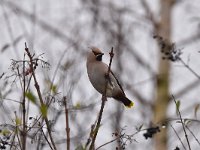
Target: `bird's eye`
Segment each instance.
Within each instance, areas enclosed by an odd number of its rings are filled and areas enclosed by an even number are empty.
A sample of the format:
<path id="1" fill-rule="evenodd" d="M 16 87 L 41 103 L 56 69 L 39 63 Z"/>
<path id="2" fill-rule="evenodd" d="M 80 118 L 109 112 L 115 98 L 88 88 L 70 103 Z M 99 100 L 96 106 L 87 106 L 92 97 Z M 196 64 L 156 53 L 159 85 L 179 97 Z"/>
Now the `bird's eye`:
<path id="1" fill-rule="evenodd" d="M 96 57 L 97 62 L 98 61 L 102 61 L 102 55 L 104 54 L 97 54 Z"/>
<path id="2" fill-rule="evenodd" d="M 104 53 L 93 51 L 92 51 L 95 56 L 97 61 L 102 61 L 102 55 L 104 55 Z"/>

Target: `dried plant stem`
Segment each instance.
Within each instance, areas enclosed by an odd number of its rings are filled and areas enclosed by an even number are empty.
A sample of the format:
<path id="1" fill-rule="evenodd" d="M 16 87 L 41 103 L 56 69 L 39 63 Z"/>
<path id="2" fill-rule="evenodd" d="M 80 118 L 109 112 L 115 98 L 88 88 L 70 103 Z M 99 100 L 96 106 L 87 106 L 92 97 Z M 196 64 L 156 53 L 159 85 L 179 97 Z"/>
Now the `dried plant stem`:
<path id="1" fill-rule="evenodd" d="M 119 135 L 115 138 L 114 139 L 107 142 L 101 145 L 94 150 L 98 150 L 104 146 L 105 146 L 115 141 L 120 139 L 121 138 L 126 138 L 128 140 L 133 140 L 133 137 L 139 133 L 143 131 L 145 131 L 149 129 L 150 128 L 144 128 L 146 129 L 141 129 L 137 130 L 135 133 L 128 135 L 130 134 L 126 134 L 124 133 Z"/>
<path id="2" fill-rule="evenodd" d="M 89 150 L 94 150 L 95 141 L 100 127 L 101 123 L 102 116 L 106 100 L 107 100 L 107 96 L 106 98 L 107 92 L 108 80 L 106 80 L 105 89 L 104 94 L 102 94 L 102 101 L 100 110 L 97 122 L 95 127 L 93 131 L 94 133 L 92 139 L 91 146 L 90 144 Z M 109 74 L 111 70 L 112 58 L 113 60 L 114 55 L 113 50 L 113 46 L 110 53 L 109 52 L 110 56 L 110 61 L 107 74 L 106 73 L 106 78 L 109 78 Z"/>
<path id="3" fill-rule="evenodd" d="M 37 81 L 36 75 L 34 70 L 35 70 L 33 62 L 33 59 L 30 53 L 28 48 L 27 47 L 26 42 L 25 45 L 25 51 L 26 51 L 28 56 L 30 60 L 30 64 L 29 65 L 32 72 L 33 79 L 35 84 L 35 86 L 40 102 L 41 106 L 45 106 L 45 104 L 43 100 L 39 85 Z M 51 143 L 54 149 L 54 150 L 58 150 L 57 149 L 55 145 L 55 143 L 52 136 L 51 132 L 51 128 L 49 124 L 49 121 L 47 115 L 45 115 L 47 116 L 43 115 L 43 119 L 44 119 L 46 124 L 48 133 L 50 138 Z"/>
<path id="4" fill-rule="evenodd" d="M 187 64 L 180 58 L 179 57 L 180 62 L 194 75 L 199 79 L 200 79 L 200 76 Z"/>
<path id="5" fill-rule="evenodd" d="M 195 135 L 190 129 L 187 125 L 185 126 L 187 129 L 192 135 L 195 139 L 196 141 L 199 145 L 200 147 L 200 142 Z"/>
<path id="6" fill-rule="evenodd" d="M 40 129 L 42 134 L 50 147 L 51 150 L 54 150 L 50 143 L 49 142 L 49 141 L 42 128 Z"/>
<path id="7" fill-rule="evenodd" d="M 95 149 L 97 150 L 103 147 L 104 146 L 109 144 L 119 139 L 121 137 L 118 137 L 114 139 L 108 142 L 107 142 L 100 146 Z"/>
<path id="8" fill-rule="evenodd" d="M 99 114 L 98 120 L 94 130 L 93 129 L 94 134 L 92 140 L 92 142 L 90 146 L 89 150 L 94 150 L 94 146 L 97 134 L 98 134 L 98 131 L 101 124 L 101 122 L 103 111 L 105 104 L 106 100 L 107 100 L 106 96 L 102 95 L 102 99 L 101 108 Z"/>
<path id="9" fill-rule="evenodd" d="M 67 141 L 66 139 L 67 146 L 67 150 L 70 150 L 70 134 L 69 121 L 69 114 L 67 106 L 66 95 L 63 99 L 65 110 L 65 115 L 66 119 L 65 117 L 66 121 L 66 129 Z"/>
<path id="10" fill-rule="evenodd" d="M 177 107 L 178 114 L 179 115 L 182 126 L 185 136 L 189 149 L 190 150 L 191 150 L 191 149 L 188 137 L 185 127 L 185 126 L 183 122 L 183 121 L 179 108 Z M 174 96 L 172 94 L 172 99 L 173 99 L 176 105 L 177 106 L 177 103 Z"/>
<path id="11" fill-rule="evenodd" d="M 174 127 L 170 124 L 171 127 L 175 133 L 182 145 L 185 150 L 187 150 L 180 137 Z"/>
<path id="12" fill-rule="evenodd" d="M 16 125 L 15 127 L 15 131 L 16 135 L 15 133 L 18 143 L 19 143 L 20 150 L 22 150 L 22 138 L 23 137 L 19 136 L 20 130 L 18 125 Z M 14 112 L 15 116 L 15 120 L 17 120 L 17 116 L 16 111 Z"/>
<path id="13" fill-rule="evenodd" d="M 25 76 L 26 78 L 25 73 L 25 63 L 23 60 L 23 95 L 22 108 L 22 112 L 23 114 L 22 119 L 23 123 L 22 136 L 22 149 L 25 150 L 26 150 L 26 131 L 27 133 L 26 129 L 27 131 L 26 126 L 26 105 L 25 107 L 26 103 L 25 99 L 26 87 L 26 83 Z"/>

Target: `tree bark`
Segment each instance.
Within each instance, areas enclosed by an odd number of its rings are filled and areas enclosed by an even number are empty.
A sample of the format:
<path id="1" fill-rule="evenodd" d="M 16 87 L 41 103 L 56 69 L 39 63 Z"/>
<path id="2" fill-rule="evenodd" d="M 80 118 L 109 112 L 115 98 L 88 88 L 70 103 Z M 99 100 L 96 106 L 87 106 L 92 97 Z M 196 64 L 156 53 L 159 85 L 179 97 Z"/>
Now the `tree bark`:
<path id="1" fill-rule="evenodd" d="M 161 56 L 161 52 L 160 51 L 159 66 L 159 70 L 157 80 L 156 96 L 154 108 L 154 116 L 153 123 L 160 123 L 166 120 L 167 118 L 167 110 L 169 102 L 169 85 L 170 61 L 168 60 L 163 60 Z M 170 43 L 171 33 L 171 14 L 174 1 L 175 0 L 160 0 L 160 4 L 161 8 L 160 11 L 161 18 L 156 29 L 156 33 L 163 38 L 167 40 L 167 43 Z M 155 150 L 167 150 L 167 128 L 165 128 L 155 135 Z"/>

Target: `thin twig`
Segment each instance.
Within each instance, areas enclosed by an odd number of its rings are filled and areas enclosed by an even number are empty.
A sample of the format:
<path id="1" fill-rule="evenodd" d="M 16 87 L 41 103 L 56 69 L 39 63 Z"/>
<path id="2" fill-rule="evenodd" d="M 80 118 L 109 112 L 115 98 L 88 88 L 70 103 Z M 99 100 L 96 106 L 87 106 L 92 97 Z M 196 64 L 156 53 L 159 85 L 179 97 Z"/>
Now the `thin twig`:
<path id="1" fill-rule="evenodd" d="M 187 125 L 185 126 L 195 139 L 199 145 L 200 147 L 200 142 L 194 134 L 189 128 Z"/>
<path id="2" fill-rule="evenodd" d="M 180 137 L 174 128 L 171 124 L 169 124 L 175 133 L 182 145 L 185 150 L 187 150 Z"/>
<path id="3" fill-rule="evenodd" d="M 104 146 L 109 144 L 119 139 L 122 135 L 114 139 L 103 144 L 96 148 L 96 150 L 97 150 L 103 147 Z"/>
<path id="4" fill-rule="evenodd" d="M 41 106 L 46 106 L 43 100 L 42 95 L 40 89 L 40 87 L 37 81 L 37 79 L 35 73 L 35 67 L 37 66 L 34 66 L 33 61 L 33 59 L 26 44 L 25 42 L 25 51 L 26 51 L 28 56 L 30 60 L 30 64 L 29 65 L 32 72 L 33 78 L 35 83 L 35 87 L 41 104 Z M 47 131 L 48 131 L 52 146 L 53 146 L 54 150 L 55 150 L 57 149 L 55 145 L 55 143 L 52 136 L 51 132 L 51 128 L 49 124 L 49 121 L 47 115 L 45 115 L 47 116 L 43 115 L 43 120 L 44 118 L 47 127 Z M 37 65 L 37 62 L 36 63 Z"/>
<path id="5" fill-rule="evenodd" d="M 87 140 L 86 145 L 85 143 L 85 148 L 87 148 L 87 147 L 90 143 L 93 136 L 93 132 L 97 121 L 97 119 L 94 124 L 91 125 L 91 127 L 89 137 Z"/>
<path id="6" fill-rule="evenodd" d="M 182 118 L 182 120 L 186 120 L 197 123 L 199 124 L 200 122 L 200 120 L 187 118 Z M 166 122 L 173 121 L 180 121 L 180 118 L 168 118 L 167 117 Z"/>
<path id="7" fill-rule="evenodd" d="M 23 115 L 22 118 L 23 122 L 22 137 L 22 149 L 25 150 L 26 150 L 26 104 L 25 106 L 26 102 L 25 100 L 26 86 L 26 80 L 25 76 L 26 78 L 25 73 L 25 63 L 23 60 L 23 76 L 22 74 L 23 78 L 23 96 L 22 107 L 22 111 Z M 24 53 L 24 57 L 25 59 L 25 55 Z"/>
<path id="8" fill-rule="evenodd" d="M 66 97 L 66 95 L 63 99 L 63 101 L 65 109 L 65 115 L 66 119 L 65 117 L 66 121 L 66 131 L 67 137 L 66 141 L 67 145 L 67 150 L 70 150 L 70 134 L 69 121 L 69 114 L 67 106 Z"/>
<path id="9" fill-rule="evenodd" d="M 98 119 L 95 129 L 93 130 L 94 134 L 92 140 L 92 142 L 89 148 L 89 150 L 94 150 L 94 146 L 96 138 L 97 135 L 101 124 L 101 122 L 103 111 L 105 104 L 105 103 L 107 99 L 106 94 L 107 96 L 107 92 L 108 80 L 106 79 L 105 89 L 104 94 L 102 94 L 102 101 L 100 110 Z M 113 46 L 110 53 L 109 52 L 110 56 L 110 62 L 108 67 L 108 71 L 106 75 L 106 78 L 110 78 L 109 77 L 109 74 L 111 70 L 112 58 L 113 60 L 114 55 L 113 50 Z"/>
<path id="10" fill-rule="evenodd" d="M 19 136 L 20 130 L 18 126 L 20 126 L 16 124 L 16 123 L 15 121 L 16 126 L 15 124 L 15 131 L 17 138 L 20 149 L 22 150 L 22 143 Z M 16 111 L 14 112 L 15 116 L 15 120 L 19 119 L 17 117 Z"/>
<path id="11" fill-rule="evenodd" d="M 50 147 L 51 150 L 54 150 L 49 141 L 44 132 L 42 128 L 40 129 L 45 139 Z"/>
<path id="12" fill-rule="evenodd" d="M 103 147 L 104 146 L 105 146 L 121 138 L 124 138 L 122 137 L 126 134 L 120 134 L 120 136 L 116 137 L 116 138 L 105 143 L 96 148 L 96 150 L 97 150 Z M 148 130 L 150 128 L 144 128 L 146 129 L 141 129 L 132 134 L 128 135 L 127 133 L 126 136 L 129 137 L 129 139 L 131 139 L 136 135 L 141 132 L 144 131 Z"/>
<path id="13" fill-rule="evenodd" d="M 185 125 L 184 125 L 183 121 L 179 108 L 177 107 L 178 115 L 179 115 L 180 119 L 183 129 L 185 135 L 185 139 L 186 138 L 189 149 L 190 150 L 191 150 L 190 144 L 189 141 L 187 133 L 185 129 Z M 177 106 L 177 103 L 174 96 L 172 94 L 172 99 L 173 99 L 176 105 Z"/>
<path id="14" fill-rule="evenodd" d="M 143 7 L 146 12 L 145 11 L 146 15 L 146 18 L 150 21 L 151 21 L 154 26 L 156 27 L 157 25 L 157 23 L 154 16 L 153 12 L 150 8 L 146 0 L 141 0 L 141 3 Z"/>
<path id="15" fill-rule="evenodd" d="M 199 79 L 200 79 L 200 75 L 199 75 L 188 65 L 180 58 L 179 57 L 179 61 L 192 73 Z"/>
<path id="16" fill-rule="evenodd" d="M 94 132 L 93 135 L 94 133 L 92 140 L 92 142 L 90 146 L 89 150 L 93 150 L 94 149 L 94 145 L 95 143 L 96 137 L 98 133 L 99 128 L 101 124 L 101 122 L 103 111 L 105 104 L 106 100 L 107 100 L 106 96 L 102 95 L 102 101 L 101 108 L 99 114 L 98 120 L 95 128 L 93 131 Z"/>

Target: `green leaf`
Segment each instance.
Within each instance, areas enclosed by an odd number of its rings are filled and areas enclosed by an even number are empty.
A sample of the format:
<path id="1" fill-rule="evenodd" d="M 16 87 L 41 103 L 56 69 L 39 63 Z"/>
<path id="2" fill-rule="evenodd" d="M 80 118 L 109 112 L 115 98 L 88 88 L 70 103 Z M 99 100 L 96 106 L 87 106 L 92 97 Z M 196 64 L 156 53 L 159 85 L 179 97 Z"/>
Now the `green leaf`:
<path id="1" fill-rule="evenodd" d="M 21 119 L 17 117 L 15 120 L 16 126 L 22 125 L 21 124 Z"/>
<path id="2" fill-rule="evenodd" d="M 200 104 L 196 104 L 194 110 L 194 115 L 197 119 L 197 113 L 200 107 Z"/>
<path id="3" fill-rule="evenodd" d="M 81 107 L 81 103 L 79 102 L 78 101 L 74 107 L 76 109 L 80 109 Z"/>
<path id="4" fill-rule="evenodd" d="M 7 129 L 2 129 L 4 130 L 1 130 L 0 134 L 4 136 L 7 136 L 11 134 L 11 131 Z"/>
<path id="5" fill-rule="evenodd" d="M 48 110 L 46 105 L 44 104 L 43 103 L 40 107 L 40 110 L 43 117 L 46 117 L 47 116 L 47 112 Z"/>
<path id="6" fill-rule="evenodd" d="M 45 82 L 48 87 L 50 87 L 50 91 L 54 93 L 52 94 L 57 94 L 58 93 L 58 89 L 57 85 L 53 84 L 53 82 L 52 82 L 48 79 L 46 79 Z"/>
<path id="7" fill-rule="evenodd" d="M 36 104 L 36 98 L 33 94 L 33 93 L 29 91 L 30 92 L 26 92 L 25 94 L 25 98 L 26 96 L 32 103 Z"/>
<path id="8" fill-rule="evenodd" d="M 179 113 L 178 113 L 180 110 L 180 103 L 181 105 L 180 100 L 179 100 L 177 101 L 176 102 L 176 114 L 179 115 Z"/>
<path id="9" fill-rule="evenodd" d="M 57 86 L 56 85 L 52 85 L 51 90 L 53 93 L 54 94 L 58 93 L 57 92 Z"/>

